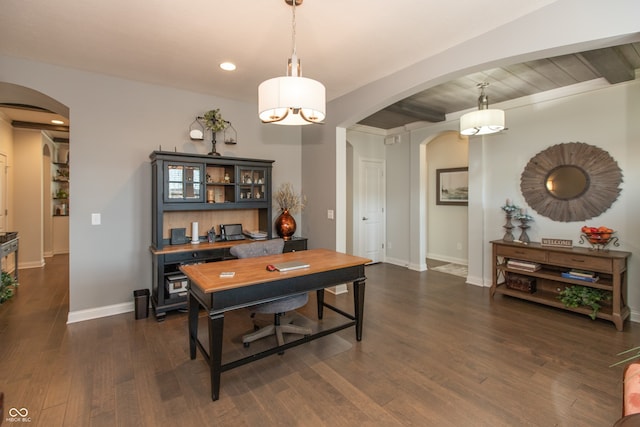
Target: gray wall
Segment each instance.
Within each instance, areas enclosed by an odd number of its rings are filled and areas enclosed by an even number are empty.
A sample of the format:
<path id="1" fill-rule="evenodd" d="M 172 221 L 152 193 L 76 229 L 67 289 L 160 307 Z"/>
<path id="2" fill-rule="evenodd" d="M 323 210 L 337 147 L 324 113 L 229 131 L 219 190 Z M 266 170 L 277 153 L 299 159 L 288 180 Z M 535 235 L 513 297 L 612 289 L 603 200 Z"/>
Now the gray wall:
<path id="1" fill-rule="evenodd" d="M 197 153 L 207 153 L 211 145 L 189 141 L 187 129 L 196 116 L 212 108 L 221 108 L 224 118 L 230 120 L 238 131 L 239 143 L 235 146 L 221 146 L 218 150 L 225 154 L 274 160 L 274 187 L 285 181 L 292 182 L 297 189 L 301 187 L 300 130 L 295 128 L 263 125 L 259 122 L 254 105 L 246 104 L 171 88 L 118 79 L 103 75 L 58 67 L 30 61 L 0 56 L 0 81 L 26 86 L 52 97 L 69 107 L 71 127 L 70 160 L 71 167 L 70 252 L 70 312 L 74 313 L 112 306 L 106 313 L 130 308 L 133 289 L 151 287 L 150 228 L 151 210 L 149 153 L 158 149 Z M 91 226 L 91 213 L 102 213 L 102 226 Z M 92 317 L 90 312 L 79 316 Z"/>

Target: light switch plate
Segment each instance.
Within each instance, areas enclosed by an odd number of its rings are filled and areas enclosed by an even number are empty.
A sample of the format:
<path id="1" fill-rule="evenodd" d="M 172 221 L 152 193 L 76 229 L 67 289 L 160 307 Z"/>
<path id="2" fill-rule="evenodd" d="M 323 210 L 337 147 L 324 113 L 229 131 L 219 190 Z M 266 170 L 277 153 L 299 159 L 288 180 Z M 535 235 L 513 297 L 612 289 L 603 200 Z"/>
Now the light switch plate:
<path id="1" fill-rule="evenodd" d="M 101 223 L 101 214 L 99 213 L 92 213 L 91 216 L 91 224 L 94 225 L 100 225 Z"/>

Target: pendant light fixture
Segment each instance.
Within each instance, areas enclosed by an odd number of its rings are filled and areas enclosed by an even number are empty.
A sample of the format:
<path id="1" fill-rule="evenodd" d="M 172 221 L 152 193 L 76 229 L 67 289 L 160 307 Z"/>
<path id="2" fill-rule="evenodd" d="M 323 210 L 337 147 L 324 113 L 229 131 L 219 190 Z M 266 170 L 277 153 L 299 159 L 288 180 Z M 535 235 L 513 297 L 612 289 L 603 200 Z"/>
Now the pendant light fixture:
<path id="1" fill-rule="evenodd" d="M 460 119 L 460 133 L 467 136 L 478 135 L 483 135 L 495 133 L 502 131 L 505 127 L 505 116 L 503 110 L 495 109 L 489 109 L 488 97 L 485 93 L 485 88 L 490 84 L 486 82 L 482 82 L 477 85 L 481 91 L 478 101 L 478 110 L 463 115 Z"/>
<path id="2" fill-rule="evenodd" d="M 303 0 L 284 0 L 288 5 L 292 6 L 292 54 L 288 61 L 287 76 L 273 78 L 260 83 L 258 90 L 258 101 L 259 117 L 263 123 L 271 123 L 285 125 L 303 125 L 322 122 L 325 117 L 325 88 L 323 84 L 315 80 L 302 77 L 300 62 L 296 50 L 296 22 L 295 11 L 296 5 L 301 5 Z"/>

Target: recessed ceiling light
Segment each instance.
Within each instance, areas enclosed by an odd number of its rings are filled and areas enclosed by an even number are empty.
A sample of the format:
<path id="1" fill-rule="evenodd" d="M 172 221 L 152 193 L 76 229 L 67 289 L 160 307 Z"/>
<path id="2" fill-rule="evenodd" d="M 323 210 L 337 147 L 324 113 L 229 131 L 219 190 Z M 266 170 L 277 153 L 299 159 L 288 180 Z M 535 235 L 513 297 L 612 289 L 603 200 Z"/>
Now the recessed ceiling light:
<path id="1" fill-rule="evenodd" d="M 53 124 L 60 125 L 64 124 L 64 121 L 55 119 L 52 119 L 51 122 Z"/>
<path id="2" fill-rule="evenodd" d="M 233 71 L 236 69 L 236 65 L 230 62 L 224 62 L 220 64 L 220 68 L 226 71 Z"/>

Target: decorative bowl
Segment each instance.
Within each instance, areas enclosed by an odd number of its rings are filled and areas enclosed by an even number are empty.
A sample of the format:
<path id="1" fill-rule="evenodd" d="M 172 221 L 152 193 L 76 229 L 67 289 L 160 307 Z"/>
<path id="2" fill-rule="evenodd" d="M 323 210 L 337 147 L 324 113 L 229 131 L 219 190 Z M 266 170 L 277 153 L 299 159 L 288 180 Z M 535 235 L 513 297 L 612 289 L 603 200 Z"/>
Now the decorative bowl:
<path id="1" fill-rule="evenodd" d="M 610 243 L 614 243 L 615 246 L 617 246 L 617 238 L 612 236 L 616 231 L 607 227 L 589 227 L 585 226 L 581 228 L 581 232 L 582 230 L 581 243 L 583 243 L 585 239 L 588 242 L 596 249 L 603 249 Z"/>
<path id="2" fill-rule="evenodd" d="M 587 239 L 590 243 L 597 244 L 605 244 L 609 242 L 611 238 L 613 233 L 615 233 L 615 231 L 603 232 L 597 231 L 599 232 L 585 232 Z"/>

